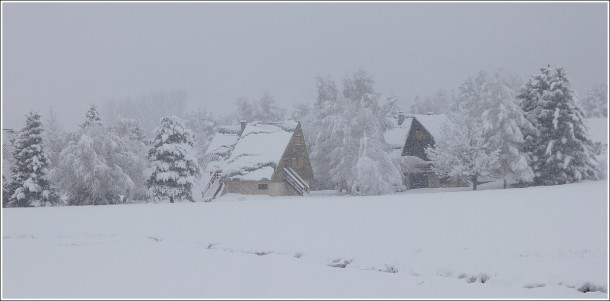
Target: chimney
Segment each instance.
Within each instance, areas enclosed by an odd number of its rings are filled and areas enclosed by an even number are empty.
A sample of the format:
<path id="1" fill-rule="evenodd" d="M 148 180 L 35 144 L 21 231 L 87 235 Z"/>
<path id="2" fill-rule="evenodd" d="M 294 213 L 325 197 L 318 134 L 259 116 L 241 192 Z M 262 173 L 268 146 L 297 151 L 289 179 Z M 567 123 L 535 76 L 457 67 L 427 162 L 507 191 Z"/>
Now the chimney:
<path id="1" fill-rule="evenodd" d="M 244 120 L 240 120 L 241 129 L 240 134 L 241 136 L 241 132 L 242 134 L 246 126 L 246 121 Z"/>
<path id="2" fill-rule="evenodd" d="M 405 115 L 403 111 L 399 111 L 398 114 L 398 125 L 401 125 L 403 122 L 405 118 Z"/>

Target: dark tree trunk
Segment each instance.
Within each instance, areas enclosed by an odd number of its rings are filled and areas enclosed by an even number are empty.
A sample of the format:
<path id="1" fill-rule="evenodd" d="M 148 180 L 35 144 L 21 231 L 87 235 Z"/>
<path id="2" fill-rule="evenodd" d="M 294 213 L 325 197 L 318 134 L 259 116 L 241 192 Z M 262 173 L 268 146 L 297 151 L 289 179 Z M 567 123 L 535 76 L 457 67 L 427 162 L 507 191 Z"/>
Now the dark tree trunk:
<path id="1" fill-rule="evenodd" d="M 478 178 L 478 176 L 474 176 L 472 177 L 473 185 L 473 190 L 477 190 Z"/>
<path id="2" fill-rule="evenodd" d="M 506 189 L 507 187 L 507 181 L 505 177 L 503 180 L 503 189 Z"/>
<path id="3" fill-rule="evenodd" d="M 170 196 L 170 203 L 174 203 L 174 199 L 173 196 Z"/>

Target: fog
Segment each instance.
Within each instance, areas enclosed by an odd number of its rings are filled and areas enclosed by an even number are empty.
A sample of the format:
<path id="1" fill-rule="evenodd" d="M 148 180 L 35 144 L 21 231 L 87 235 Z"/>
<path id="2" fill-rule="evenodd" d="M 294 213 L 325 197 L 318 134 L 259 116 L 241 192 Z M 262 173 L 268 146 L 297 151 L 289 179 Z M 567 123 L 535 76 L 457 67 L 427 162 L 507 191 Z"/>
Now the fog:
<path id="1" fill-rule="evenodd" d="M 482 69 L 491 70 L 501 67 L 526 79 L 547 64 L 565 67 L 576 93 L 583 94 L 595 83 L 607 82 L 608 50 L 607 3 L 266 3 L 2 3 L 2 128 L 22 128 L 27 110 L 39 110 L 44 116 L 51 106 L 66 129 L 76 129 L 91 102 L 102 106 L 106 100 L 141 96 L 158 90 L 182 89 L 188 94 L 187 109 L 203 108 L 220 114 L 233 110 L 237 97 L 258 98 L 267 90 L 288 110 L 296 102 L 313 102 L 316 94 L 315 77 L 328 74 L 339 81 L 347 73 L 363 68 L 374 77 L 376 89 L 385 97 L 394 93 L 405 110 L 416 96 L 433 94 L 437 89 L 456 90 L 462 82 Z"/>

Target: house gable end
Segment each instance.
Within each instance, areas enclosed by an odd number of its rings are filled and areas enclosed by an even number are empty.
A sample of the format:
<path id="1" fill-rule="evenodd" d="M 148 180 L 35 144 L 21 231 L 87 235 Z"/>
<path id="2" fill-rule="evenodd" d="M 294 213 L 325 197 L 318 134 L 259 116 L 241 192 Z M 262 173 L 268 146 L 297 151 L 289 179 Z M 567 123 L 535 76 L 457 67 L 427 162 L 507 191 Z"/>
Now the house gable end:
<path id="1" fill-rule="evenodd" d="M 285 149 L 279 162 L 275 169 L 271 179 L 273 181 L 284 181 L 285 177 L 285 173 L 283 169 L 289 167 L 293 168 L 301 178 L 302 178 L 306 181 L 311 181 L 313 178 L 313 171 L 307 149 L 306 144 L 300 122 L 299 122 L 288 144 Z"/>
<path id="2" fill-rule="evenodd" d="M 411 127 L 408 135 L 403 149 L 402 156 L 415 156 L 427 161 L 430 161 L 424 150 L 428 147 L 433 147 L 435 143 L 433 136 L 429 132 L 416 118 L 413 118 Z"/>

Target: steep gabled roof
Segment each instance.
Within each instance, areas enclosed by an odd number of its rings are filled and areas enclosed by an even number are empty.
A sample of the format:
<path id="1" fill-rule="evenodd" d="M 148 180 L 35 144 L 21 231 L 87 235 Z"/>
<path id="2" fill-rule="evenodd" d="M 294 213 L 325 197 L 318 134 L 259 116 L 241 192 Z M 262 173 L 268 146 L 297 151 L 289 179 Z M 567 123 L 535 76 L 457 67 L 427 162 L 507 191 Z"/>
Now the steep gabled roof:
<path id="1" fill-rule="evenodd" d="M 450 121 L 445 114 L 428 115 L 422 114 L 416 114 L 412 116 L 430 133 L 435 140 L 441 135 L 442 129 L 442 124 Z"/>
<path id="2" fill-rule="evenodd" d="M 230 154 L 231 151 L 239 139 L 240 131 L 241 130 L 240 126 L 223 126 L 219 128 L 217 134 L 213 138 L 210 143 L 207 149 L 205 154 L 208 155 L 215 154 L 226 155 Z"/>
<path id="3" fill-rule="evenodd" d="M 392 149 L 390 156 L 393 158 L 398 158 L 401 156 L 404 145 L 409 133 L 411 126 L 413 118 L 411 117 L 406 117 L 402 124 L 388 130 L 384 132 L 384 140 Z"/>
<path id="4" fill-rule="evenodd" d="M 292 121 L 270 123 L 256 122 L 249 123 L 245 128 L 234 147 L 223 171 L 223 176 L 231 179 L 248 180 L 259 180 L 266 179 L 270 180 L 294 132 L 298 125 L 298 122 Z"/>
<path id="5" fill-rule="evenodd" d="M 384 134 L 384 139 L 387 144 L 393 147 L 395 146 L 399 147 L 403 146 L 408 134 L 411 127 L 412 119 L 414 118 L 406 117 L 402 124 L 393 128 L 387 130 Z"/>

